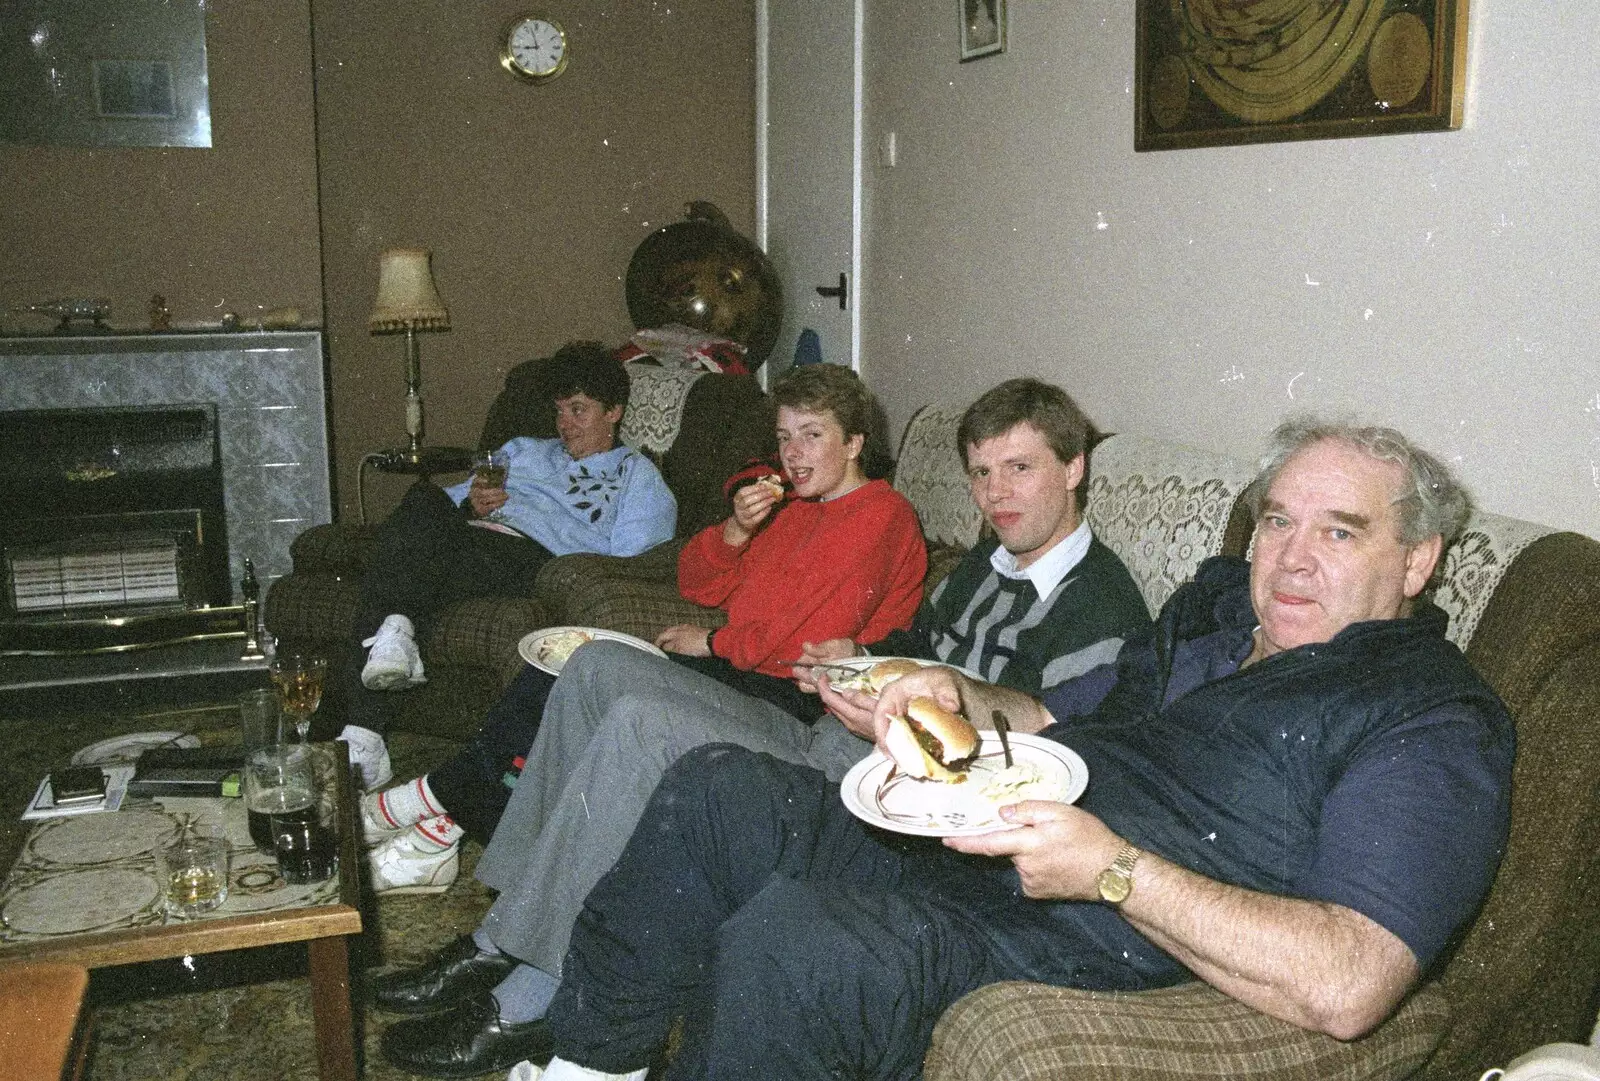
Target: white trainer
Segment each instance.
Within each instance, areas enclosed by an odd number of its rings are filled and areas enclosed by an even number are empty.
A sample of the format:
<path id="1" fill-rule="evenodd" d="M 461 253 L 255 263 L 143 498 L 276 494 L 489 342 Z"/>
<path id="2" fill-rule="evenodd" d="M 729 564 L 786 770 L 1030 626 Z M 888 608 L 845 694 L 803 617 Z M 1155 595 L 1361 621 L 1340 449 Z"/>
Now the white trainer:
<path id="1" fill-rule="evenodd" d="M 431 894 L 445 891 L 456 880 L 459 870 L 459 839 L 441 850 L 422 839 L 417 829 L 413 828 L 390 838 L 368 852 L 367 857 L 374 893 L 395 895 L 414 894 Z"/>
<path id="2" fill-rule="evenodd" d="M 336 738 L 347 743 L 350 764 L 357 771 L 361 786 L 365 790 L 370 791 L 384 787 L 394 777 L 391 760 L 382 736 L 368 729 L 353 725 L 346 725 Z"/>
<path id="3" fill-rule="evenodd" d="M 405 690 L 427 681 L 411 621 L 403 615 L 394 614 L 387 616 L 375 635 L 361 643 L 370 649 L 361 674 L 362 683 L 367 689 L 377 691 Z"/>

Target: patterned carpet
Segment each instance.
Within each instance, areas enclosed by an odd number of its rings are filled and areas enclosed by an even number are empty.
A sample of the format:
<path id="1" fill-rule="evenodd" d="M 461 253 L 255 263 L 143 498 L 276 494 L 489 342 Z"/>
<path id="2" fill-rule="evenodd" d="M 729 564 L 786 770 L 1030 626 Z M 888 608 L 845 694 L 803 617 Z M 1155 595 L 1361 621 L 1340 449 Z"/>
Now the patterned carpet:
<path id="1" fill-rule="evenodd" d="M 309 988 L 303 947 L 287 946 L 192 958 L 192 968 L 176 961 L 101 970 L 93 974 L 90 992 L 93 1026 L 88 1075 L 91 1081 L 307 1081 L 317 1078 Z M 18 816 L 41 776 L 66 761 L 79 748 L 112 735 L 149 730 L 193 731 L 207 744 L 235 739 L 232 708 L 210 705 L 184 709 L 39 717 L 0 715 L 0 866 L 10 867 L 26 832 Z M 445 895 L 369 900 L 354 967 L 420 961 L 456 935 L 475 927 L 493 896 L 469 876 L 479 849 L 468 843 L 459 880 Z M 448 757 L 454 747 L 448 741 L 397 732 L 390 743 L 397 777 L 413 777 Z M 365 1077 L 379 1081 L 413 1077 L 384 1063 L 376 1048 L 386 1018 L 370 1013 L 364 1018 Z"/>

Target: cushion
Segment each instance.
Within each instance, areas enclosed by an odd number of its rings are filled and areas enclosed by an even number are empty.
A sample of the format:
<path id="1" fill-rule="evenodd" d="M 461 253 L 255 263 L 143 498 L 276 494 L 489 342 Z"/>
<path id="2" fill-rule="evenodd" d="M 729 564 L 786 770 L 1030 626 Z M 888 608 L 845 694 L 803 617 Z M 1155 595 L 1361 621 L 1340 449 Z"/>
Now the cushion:
<path id="1" fill-rule="evenodd" d="M 1165 1081 L 1270 1078 L 1274 1081 L 1374 1081 L 1407 1076 L 1428 1058 L 1448 1025 L 1450 1010 L 1444 995 L 1428 987 L 1413 995 L 1388 1022 L 1361 1040 L 1343 1042 L 1266 1016 L 1199 982 L 1145 992 L 1096 992 L 1012 982 L 990 985 L 964 997 L 948 1010 L 936 1027 L 925 1067 L 925 1081 L 1021 1081 L 1070 1078 L 1074 1081 Z"/>
<path id="2" fill-rule="evenodd" d="M 354 525 L 338 523 L 313 526 L 300 533 L 291 543 L 291 554 L 295 573 L 324 573 L 360 576 L 375 557 L 377 532 L 375 526 Z"/>

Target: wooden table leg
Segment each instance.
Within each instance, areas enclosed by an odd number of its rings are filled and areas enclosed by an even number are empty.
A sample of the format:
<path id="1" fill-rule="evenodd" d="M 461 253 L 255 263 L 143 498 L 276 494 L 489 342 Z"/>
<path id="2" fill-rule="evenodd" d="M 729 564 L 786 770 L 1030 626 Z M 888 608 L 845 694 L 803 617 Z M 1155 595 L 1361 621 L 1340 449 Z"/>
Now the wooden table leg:
<path id="1" fill-rule="evenodd" d="M 348 935 L 308 940 L 309 971 L 319 1072 L 322 1081 L 357 1081 L 354 1022 L 351 1001 Z"/>

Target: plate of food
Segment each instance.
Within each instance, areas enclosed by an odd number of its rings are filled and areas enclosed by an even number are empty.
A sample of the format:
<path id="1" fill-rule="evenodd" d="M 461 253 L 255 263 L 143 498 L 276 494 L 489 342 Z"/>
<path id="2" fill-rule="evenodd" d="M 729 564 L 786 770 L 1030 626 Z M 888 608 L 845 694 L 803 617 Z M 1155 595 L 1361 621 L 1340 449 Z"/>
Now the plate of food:
<path id="1" fill-rule="evenodd" d="M 979 834 L 1014 828 L 1000 817 L 1000 807 L 1028 800 L 1076 801 L 1088 785 L 1088 767 L 1079 754 L 1059 743 L 1029 734 L 1009 733 L 1013 762 L 1008 768 L 997 732 L 975 730 L 966 720 L 939 707 L 929 698 L 912 699 L 907 716 L 894 718 L 885 740 L 888 754 L 878 748 L 849 770 L 840 785 L 845 807 L 866 823 L 899 833 L 936 837 Z"/>
<path id="2" fill-rule="evenodd" d="M 880 694 L 884 687 L 900 677 L 925 667 L 942 666 L 954 669 L 973 679 L 982 680 L 981 676 L 964 667 L 915 658 L 865 656 L 848 658 L 814 666 L 829 677 L 830 682 L 836 689 L 861 691 L 874 695 Z"/>
<path id="3" fill-rule="evenodd" d="M 518 648 L 522 658 L 530 664 L 552 675 L 559 675 L 567 660 L 576 649 L 590 641 L 603 640 L 620 642 L 665 659 L 668 655 L 652 643 L 629 634 L 592 627 L 562 626 L 539 629 L 529 633 L 520 640 Z"/>

